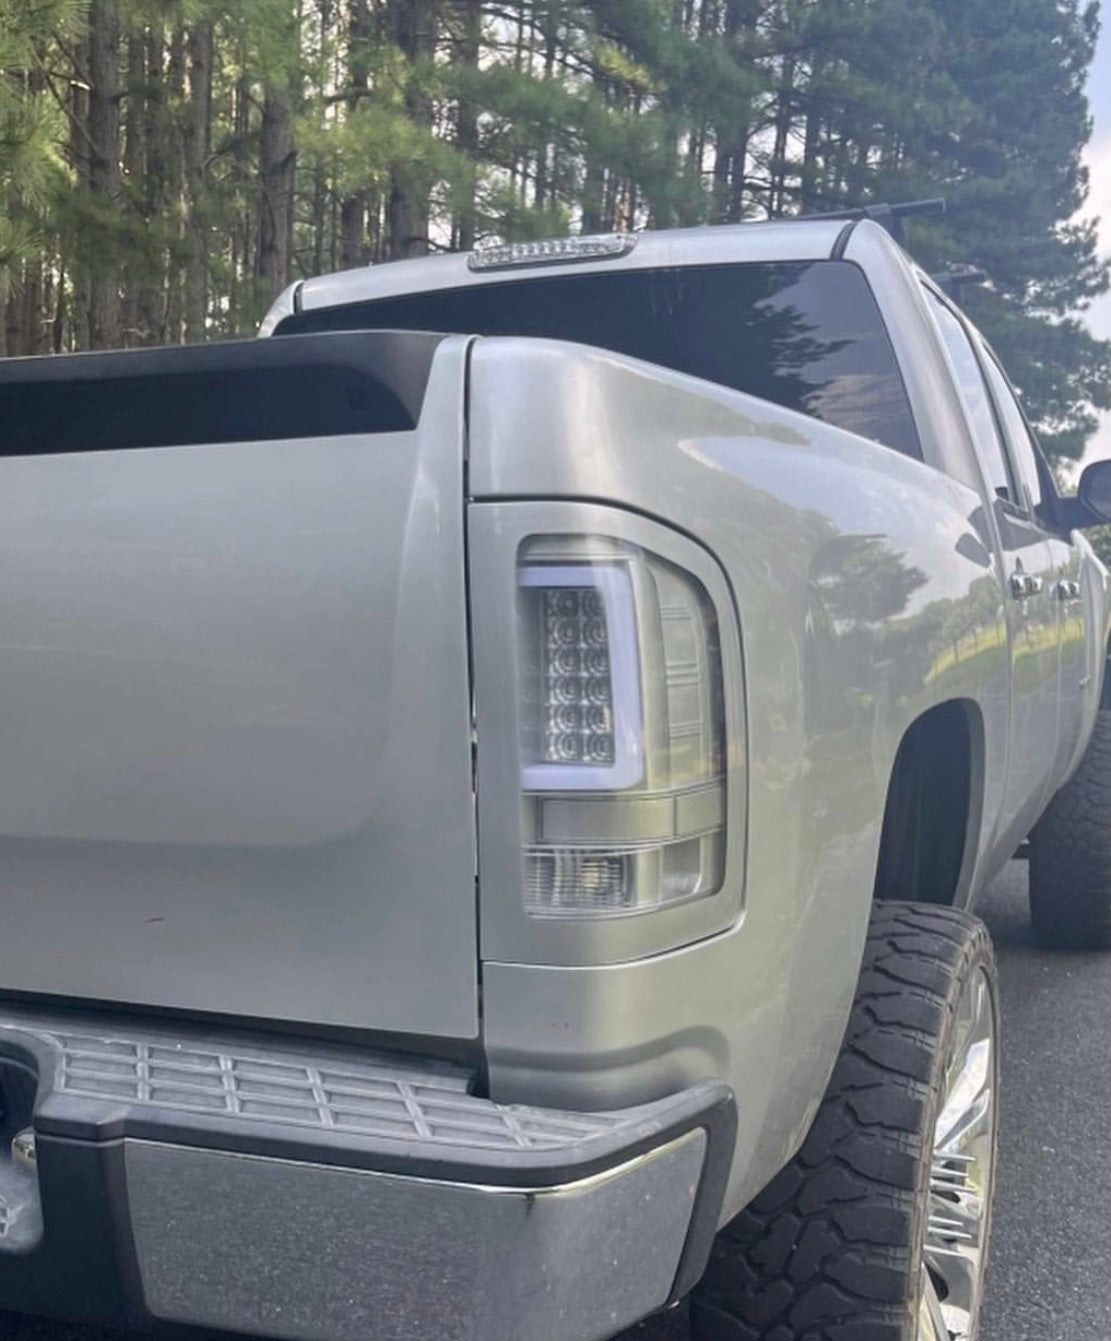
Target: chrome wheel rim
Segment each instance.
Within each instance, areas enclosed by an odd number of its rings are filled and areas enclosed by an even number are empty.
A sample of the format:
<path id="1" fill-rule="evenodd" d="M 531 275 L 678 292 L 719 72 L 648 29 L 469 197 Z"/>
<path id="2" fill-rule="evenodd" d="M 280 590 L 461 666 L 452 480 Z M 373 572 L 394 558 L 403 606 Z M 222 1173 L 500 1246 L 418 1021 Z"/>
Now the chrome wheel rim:
<path id="1" fill-rule="evenodd" d="M 960 999 L 943 1081 L 941 1102 L 933 1138 L 928 1207 L 916 1341 L 973 1341 L 980 1307 L 994 1168 L 996 1110 L 996 1038 L 994 1001 L 986 971 L 977 967 L 967 983 Z"/>

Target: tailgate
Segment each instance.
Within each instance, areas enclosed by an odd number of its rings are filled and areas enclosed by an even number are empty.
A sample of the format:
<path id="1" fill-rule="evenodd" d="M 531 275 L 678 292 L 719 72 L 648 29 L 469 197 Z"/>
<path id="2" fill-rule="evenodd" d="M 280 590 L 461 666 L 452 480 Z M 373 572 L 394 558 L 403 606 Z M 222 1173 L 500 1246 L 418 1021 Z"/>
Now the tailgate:
<path id="1" fill-rule="evenodd" d="M 0 362 L 0 990 L 465 1038 L 477 1034 L 473 805 L 463 537 L 464 339 L 377 333 L 294 337 L 201 347 Z"/>

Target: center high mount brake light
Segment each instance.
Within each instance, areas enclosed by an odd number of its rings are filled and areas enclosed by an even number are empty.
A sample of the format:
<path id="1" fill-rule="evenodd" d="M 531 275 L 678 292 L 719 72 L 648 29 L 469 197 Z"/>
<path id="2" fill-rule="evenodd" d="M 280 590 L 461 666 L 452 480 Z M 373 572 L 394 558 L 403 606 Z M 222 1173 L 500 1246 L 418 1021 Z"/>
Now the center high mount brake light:
<path id="1" fill-rule="evenodd" d="M 467 265 L 473 271 L 488 271 L 522 266 L 567 263 L 589 260 L 617 258 L 632 251 L 637 241 L 637 235 L 629 233 L 606 234 L 526 241 L 504 244 L 482 244 L 468 255 Z"/>

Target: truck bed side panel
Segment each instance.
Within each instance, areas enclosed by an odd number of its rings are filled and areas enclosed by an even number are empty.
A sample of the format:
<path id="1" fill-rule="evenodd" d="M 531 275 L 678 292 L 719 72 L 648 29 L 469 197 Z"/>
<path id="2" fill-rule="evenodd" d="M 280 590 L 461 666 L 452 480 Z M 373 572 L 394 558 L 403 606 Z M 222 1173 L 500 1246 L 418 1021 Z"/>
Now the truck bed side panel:
<path id="1" fill-rule="evenodd" d="M 484 963 L 484 1035 L 494 1096 L 590 1105 L 648 1097 L 707 1074 L 724 1077 L 738 1095 L 739 1149 L 749 1153 L 734 1168 L 723 1219 L 746 1202 L 801 1142 L 837 1055 L 856 983 L 872 897 L 885 799 L 896 753 L 909 723 L 940 701 L 969 701 L 982 720 L 982 758 L 973 763 L 982 792 L 980 835 L 965 878 L 990 859 L 1006 763 L 1007 704 L 1002 586 L 978 494 L 940 472 L 854 435 L 761 400 L 604 352 L 538 341 L 482 340 L 473 357 L 470 482 L 476 511 L 501 499 L 535 498 L 611 502 L 695 536 L 719 560 L 731 587 L 739 619 L 747 699 L 748 844 L 742 915 L 731 930 L 678 949 L 604 968 L 590 958 Z"/>

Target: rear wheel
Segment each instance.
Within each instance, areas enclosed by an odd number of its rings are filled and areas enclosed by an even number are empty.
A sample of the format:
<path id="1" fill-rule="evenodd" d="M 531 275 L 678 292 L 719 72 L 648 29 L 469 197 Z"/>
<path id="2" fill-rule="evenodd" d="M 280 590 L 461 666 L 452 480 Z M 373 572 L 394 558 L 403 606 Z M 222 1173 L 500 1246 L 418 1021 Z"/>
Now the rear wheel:
<path id="1" fill-rule="evenodd" d="M 695 1341 L 966 1341 L 976 1335 L 983 1281 L 996 1148 L 998 1071 L 997 998 L 994 958 L 986 930 L 977 918 L 949 909 L 883 903 L 874 910 L 859 987 L 843 1048 L 817 1117 L 799 1153 L 762 1194 L 719 1234 L 690 1308 Z"/>
<path id="2" fill-rule="evenodd" d="M 1030 835 L 1029 890 L 1032 927 L 1036 941 L 1049 948 L 1111 950 L 1111 711 L 1100 710 L 1085 756 L 1073 776 L 1057 793 Z"/>

